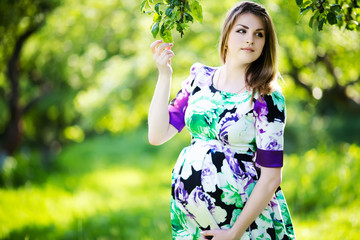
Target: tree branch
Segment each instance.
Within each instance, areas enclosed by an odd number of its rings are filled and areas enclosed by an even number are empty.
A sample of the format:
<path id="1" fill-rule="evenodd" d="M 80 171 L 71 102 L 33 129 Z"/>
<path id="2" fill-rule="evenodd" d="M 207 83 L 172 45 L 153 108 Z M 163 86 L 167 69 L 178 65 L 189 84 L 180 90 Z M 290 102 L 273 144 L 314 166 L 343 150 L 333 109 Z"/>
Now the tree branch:
<path id="1" fill-rule="evenodd" d="M 301 69 L 296 66 L 293 60 L 293 57 L 290 51 L 290 49 L 286 48 L 285 49 L 286 55 L 288 59 L 289 63 L 291 67 L 289 74 L 293 79 L 296 84 L 300 86 L 304 89 L 311 95 L 312 95 L 312 90 L 311 86 L 308 85 L 300 80 L 299 74 Z"/>
<path id="2" fill-rule="evenodd" d="M 328 70 L 329 73 L 333 76 L 335 83 L 335 87 L 340 87 L 339 80 L 336 74 L 334 65 L 332 63 L 329 58 L 329 56 L 327 52 L 324 56 L 321 56 L 317 55 L 316 62 L 323 62 Z"/>
<path id="3" fill-rule="evenodd" d="M 350 82 L 345 85 L 345 88 L 356 84 L 356 83 L 360 83 L 360 77 L 356 80 L 354 80 Z"/>
<path id="4" fill-rule="evenodd" d="M 7 75 L 10 82 L 10 95 L 8 105 L 9 113 L 10 117 L 7 123 L 3 134 L 1 134 L 2 139 L 2 146 L 5 152 L 10 155 L 13 154 L 21 142 L 22 136 L 22 127 L 21 120 L 23 112 L 19 102 L 20 95 L 19 90 L 20 61 L 20 55 L 24 45 L 27 39 L 33 34 L 42 26 L 43 22 L 41 22 L 30 27 L 22 34 L 18 38 L 15 43 L 15 45 L 7 66 Z"/>

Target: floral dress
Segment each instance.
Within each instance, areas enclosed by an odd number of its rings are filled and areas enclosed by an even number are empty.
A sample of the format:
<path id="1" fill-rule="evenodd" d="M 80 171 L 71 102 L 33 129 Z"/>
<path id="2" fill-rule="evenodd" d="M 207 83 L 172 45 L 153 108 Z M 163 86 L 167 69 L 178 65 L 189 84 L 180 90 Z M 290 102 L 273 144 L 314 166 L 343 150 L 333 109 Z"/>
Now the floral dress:
<path id="1" fill-rule="evenodd" d="M 172 178 L 171 218 L 173 240 L 186 240 L 201 239 L 200 231 L 210 229 L 229 229 L 235 222 L 242 210 L 260 176 L 260 166 L 269 167 L 283 167 L 283 134 L 285 122 L 285 104 L 282 92 L 276 91 L 271 94 L 259 97 L 256 93 L 251 105 L 251 92 L 247 91 L 238 94 L 221 91 L 214 88 L 212 79 L 216 69 L 196 62 L 191 68 L 189 77 L 182 83 L 182 87 L 175 98 L 169 104 L 170 123 L 180 132 L 185 125 L 192 136 L 190 146 L 183 148 L 173 169 Z M 280 186 L 265 209 L 249 227 L 240 240 L 255 239 L 295 239 L 293 226 L 285 199 Z"/>

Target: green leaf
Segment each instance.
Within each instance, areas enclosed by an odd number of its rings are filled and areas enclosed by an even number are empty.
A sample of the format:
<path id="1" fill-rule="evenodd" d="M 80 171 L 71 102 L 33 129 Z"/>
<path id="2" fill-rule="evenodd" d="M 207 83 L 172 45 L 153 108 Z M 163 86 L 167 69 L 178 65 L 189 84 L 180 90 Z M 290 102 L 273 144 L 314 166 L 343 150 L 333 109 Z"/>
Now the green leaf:
<path id="1" fill-rule="evenodd" d="M 348 22 L 347 21 L 345 28 L 352 31 L 356 29 L 358 27 L 359 23 L 353 20 L 352 20 Z"/>
<path id="2" fill-rule="evenodd" d="M 183 29 L 178 21 L 176 24 L 176 29 L 178 32 L 182 32 L 183 30 Z"/>
<path id="3" fill-rule="evenodd" d="M 145 11 L 145 5 L 147 1 L 148 0 L 143 0 L 143 2 L 142 2 L 140 7 L 140 11 L 144 13 Z"/>
<path id="4" fill-rule="evenodd" d="M 337 19 L 336 16 L 334 12 L 329 12 L 327 15 L 327 19 L 329 23 L 329 24 L 333 25 L 337 23 Z"/>
<path id="5" fill-rule="evenodd" d="M 159 26 L 160 22 L 155 22 L 152 27 L 151 32 L 154 38 L 156 38 L 157 35 L 159 31 Z"/>
<path id="6" fill-rule="evenodd" d="M 178 10 L 176 9 L 175 8 L 171 15 L 170 20 L 171 18 L 171 21 L 175 22 L 178 20 L 176 18 Z"/>
<path id="7" fill-rule="evenodd" d="M 322 18 L 319 23 L 318 28 L 319 31 L 322 31 L 323 30 L 323 26 L 325 22 L 326 19 L 324 18 Z"/>
<path id="8" fill-rule="evenodd" d="M 166 28 L 168 20 L 165 20 L 162 24 L 160 28 L 160 35 L 161 37 L 166 33 L 164 33 L 166 30 Z"/>
<path id="9" fill-rule="evenodd" d="M 161 15 L 160 12 L 159 8 L 162 3 L 157 3 L 154 8 L 156 13 L 160 15 Z"/>
<path id="10" fill-rule="evenodd" d="M 167 9 L 165 12 L 166 15 L 170 17 L 172 16 L 173 8 L 170 7 L 168 8 Z"/>
<path id="11" fill-rule="evenodd" d="M 172 43 L 173 42 L 173 38 L 172 35 L 170 31 L 168 31 L 164 39 L 165 42 Z"/>
<path id="12" fill-rule="evenodd" d="M 311 17 L 309 23 L 309 27 L 312 28 L 313 28 L 313 24 L 315 17 L 315 15 Z"/>
<path id="13" fill-rule="evenodd" d="M 186 30 L 188 28 L 188 24 L 184 23 L 180 23 L 181 26 L 183 30 Z"/>
<path id="14" fill-rule="evenodd" d="M 296 4 L 300 7 L 303 3 L 303 0 L 296 0 Z"/>
<path id="15" fill-rule="evenodd" d="M 175 15 L 176 22 L 177 20 L 178 22 L 181 18 L 181 12 L 180 11 L 176 11 L 174 15 Z"/>
<path id="16" fill-rule="evenodd" d="M 333 4 L 332 6 L 331 4 L 330 10 L 334 12 L 340 10 L 341 8 L 342 7 L 338 4 Z"/>
<path id="17" fill-rule="evenodd" d="M 313 2 L 311 1 L 306 1 L 306 2 L 302 4 L 301 9 L 305 9 L 309 7 L 313 8 L 312 7 Z"/>
<path id="18" fill-rule="evenodd" d="M 185 18 L 187 22 L 193 22 L 193 18 L 190 14 L 186 13 L 184 14 L 185 16 Z"/>
<path id="19" fill-rule="evenodd" d="M 162 18 L 162 16 L 156 13 L 154 13 L 153 22 L 160 22 Z"/>
<path id="20" fill-rule="evenodd" d="M 310 6 L 306 8 L 301 10 L 301 11 L 296 22 L 299 23 L 300 21 L 306 14 L 311 8 L 312 10 L 311 6 Z"/>
<path id="21" fill-rule="evenodd" d="M 194 1 L 192 5 L 191 6 L 193 17 L 199 22 L 202 23 L 203 19 L 202 10 L 202 8 L 198 1 Z"/>
<path id="22" fill-rule="evenodd" d="M 185 4 L 185 8 L 187 11 L 191 11 L 191 8 L 190 1 L 188 0 L 185 2 L 186 6 Z"/>
<path id="23" fill-rule="evenodd" d="M 160 37 L 165 41 L 163 42 L 167 42 L 169 43 L 173 41 L 172 34 L 171 36 L 171 32 L 170 30 L 166 30 L 166 23 L 164 22 L 161 27 L 160 32 Z"/>

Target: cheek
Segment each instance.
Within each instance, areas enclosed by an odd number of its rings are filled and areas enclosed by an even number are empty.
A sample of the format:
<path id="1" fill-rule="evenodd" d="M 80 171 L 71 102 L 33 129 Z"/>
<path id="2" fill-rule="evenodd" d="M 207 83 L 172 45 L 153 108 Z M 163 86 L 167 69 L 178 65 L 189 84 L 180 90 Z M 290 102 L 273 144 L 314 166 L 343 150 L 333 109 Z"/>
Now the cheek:
<path id="1" fill-rule="evenodd" d="M 261 39 L 259 42 L 260 49 L 263 50 L 263 49 L 265 45 L 265 39 Z"/>
<path id="2" fill-rule="evenodd" d="M 261 56 L 261 54 L 263 50 L 265 45 L 265 41 L 260 41 L 258 45 L 259 47 L 259 53 Z"/>
<path id="3" fill-rule="evenodd" d="M 230 34 L 228 40 L 228 44 L 231 45 L 229 44 L 234 45 L 239 45 L 239 44 L 242 40 L 242 38 L 240 34 Z"/>

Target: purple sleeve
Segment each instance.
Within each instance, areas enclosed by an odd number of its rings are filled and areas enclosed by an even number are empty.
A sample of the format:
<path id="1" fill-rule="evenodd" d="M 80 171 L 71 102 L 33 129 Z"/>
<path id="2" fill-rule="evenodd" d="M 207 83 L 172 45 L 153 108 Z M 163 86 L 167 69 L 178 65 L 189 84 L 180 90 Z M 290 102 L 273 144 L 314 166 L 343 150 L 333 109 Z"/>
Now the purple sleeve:
<path id="1" fill-rule="evenodd" d="M 183 128 L 184 128 L 185 124 L 184 116 L 188 103 L 188 99 L 189 95 L 186 91 L 180 90 L 177 95 L 170 103 L 168 106 L 169 114 L 169 120 L 170 124 L 174 126 L 180 133 Z"/>
<path id="2" fill-rule="evenodd" d="M 285 124 L 285 101 L 283 96 L 281 92 L 277 91 L 271 94 L 259 97 L 256 101 L 254 105 L 254 110 L 256 133 L 256 146 L 257 144 L 256 163 L 259 165 L 265 167 L 283 167 L 283 146 L 284 141 L 283 136 Z"/>
<path id="3" fill-rule="evenodd" d="M 283 165 L 283 152 L 282 150 L 276 151 L 278 150 L 271 150 L 273 151 L 258 149 L 257 152 L 256 159 L 256 163 L 264 167 L 274 167 L 272 168 L 282 167 Z"/>
<path id="4" fill-rule="evenodd" d="M 188 105 L 188 101 L 197 71 L 201 65 L 202 64 L 196 63 L 194 64 L 193 64 L 190 70 L 190 76 L 182 83 L 182 87 L 181 89 L 177 94 L 175 98 L 171 100 L 169 106 L 168 104 L 169 116 L 169 120 L 170 124 L 174 126 L 180 133 L 183 128 L 184 128 L 185 124 L 185 117 L 184 119 L 186 109 Z"/>

